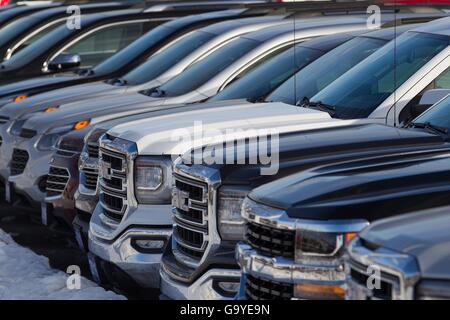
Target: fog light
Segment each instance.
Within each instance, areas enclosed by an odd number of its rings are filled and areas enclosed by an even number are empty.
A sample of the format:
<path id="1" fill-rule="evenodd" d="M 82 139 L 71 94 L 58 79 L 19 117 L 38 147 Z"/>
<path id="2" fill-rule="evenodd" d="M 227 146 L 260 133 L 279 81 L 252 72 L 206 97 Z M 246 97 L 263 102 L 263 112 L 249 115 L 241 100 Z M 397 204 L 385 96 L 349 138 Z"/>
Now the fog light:
<path id="1" fill-rule="evenodd" d="M 294 298 L 305 299 L 317 300 L 344 299 L 345 297 L 345 291 L 342 287 L 333 285 L 317 284 L 300 283 L 294 285 Z"/>
<path id="2" fill-rule="evenodd" d="M 164 240 L 156 240 L 144 239 L 142 240 L 135 240 L 135 244 L 140 248 L 146 250 L 156 250 L 164 248 L 165 242 Z"/>
<path id="3" fill-rule="evenodd" d="M 239 290 L 240 283 L 238 282 L 234 282 L 218 281 L 216 284 L 219 289 L 228 296 L 233 296 L 237 294 Z"/>

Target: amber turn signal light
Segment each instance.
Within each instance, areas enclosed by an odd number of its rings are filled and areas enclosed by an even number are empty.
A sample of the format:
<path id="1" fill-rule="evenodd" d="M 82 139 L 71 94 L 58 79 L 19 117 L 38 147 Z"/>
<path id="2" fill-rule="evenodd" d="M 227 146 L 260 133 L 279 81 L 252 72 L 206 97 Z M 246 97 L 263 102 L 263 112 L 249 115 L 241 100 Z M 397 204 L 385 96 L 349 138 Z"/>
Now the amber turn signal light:
<path id="1" fill-rule="evenodd" d="M 307 299 L 335 299 L 340 300 L 345 298 L 345 291 L 342 287 L 334 285 L 315 284 L 305 283 L 299 283 L 294 285 L 294 296 L 298 298 Z"/>
<path id="2" fill-rule="evenodd" d="M 49 107 L 45 109 L 44 112 L 50 112 L 54 111 L 58 109 L 57 107 Z"/>
<path id="3" fill-rule="evenodd" d="M 84 128 L 88 126 L 89 125 L 89 121 L 87 120 L 83 120 L 85 121 L 79 121 L 74 124 L 73 129 L 75 130 L 79 130 Z"/>
<path id="4" fill-rule="evenodd" d="M 27 98 L 29 96 L 25 95 L 19 95 L 14 98 L 14 102 L 18 102 L 23 100 Z"/>

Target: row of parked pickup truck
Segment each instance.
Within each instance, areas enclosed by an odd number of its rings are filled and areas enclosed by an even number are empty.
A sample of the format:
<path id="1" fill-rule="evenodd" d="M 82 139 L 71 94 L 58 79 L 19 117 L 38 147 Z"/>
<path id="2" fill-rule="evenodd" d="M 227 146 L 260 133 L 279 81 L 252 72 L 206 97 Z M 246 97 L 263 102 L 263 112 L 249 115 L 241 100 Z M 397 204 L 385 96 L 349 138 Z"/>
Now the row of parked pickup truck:
<path id="1" fill-rule="evenodd" d="M 239 3 L 214 1 L 202 9 L 202 4 L 177 4 L 160 11 L 147 8 L 131 15 L 128 9 L 86 15 L 86 29 L 68 30 L 63 23 L 25 42 L 17 35 L 4 47 L 5 59 L 0 67 L 0 177 L 5 188 L 5 200 L 18 207 L 28 205 L 40 212 L 42 224 L 58 223 L 71 229 L 80 249 L 87 253 L 92 276 L 98 282 L 121 292 L 158 291 L 162 299 L 437 299 L 450 297 L 449 244 L 450 215 L 445 206 L 450 205 L 450 21 L 448 6 L 379 6 L 379 24 L 369 23 L 368 3 Z M 50 8 L 25 16 L 44 30 L 50 16 L 43 14 Z"/>

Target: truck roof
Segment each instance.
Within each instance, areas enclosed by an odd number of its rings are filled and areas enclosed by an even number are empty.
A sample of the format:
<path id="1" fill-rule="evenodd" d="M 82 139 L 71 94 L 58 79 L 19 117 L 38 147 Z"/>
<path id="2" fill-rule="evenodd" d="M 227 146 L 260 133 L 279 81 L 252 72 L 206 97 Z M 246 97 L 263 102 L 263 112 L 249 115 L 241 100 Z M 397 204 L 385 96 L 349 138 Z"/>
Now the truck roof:
<path id="1" fill-rule="evenodd" d="M 410 31 L 427 33 L 446 36 L 450 36 L 450 17 L 445 17 L 447 18 L 443 18 L 430 22 L 429 22 L 419 27 L 412 30 Z"/>

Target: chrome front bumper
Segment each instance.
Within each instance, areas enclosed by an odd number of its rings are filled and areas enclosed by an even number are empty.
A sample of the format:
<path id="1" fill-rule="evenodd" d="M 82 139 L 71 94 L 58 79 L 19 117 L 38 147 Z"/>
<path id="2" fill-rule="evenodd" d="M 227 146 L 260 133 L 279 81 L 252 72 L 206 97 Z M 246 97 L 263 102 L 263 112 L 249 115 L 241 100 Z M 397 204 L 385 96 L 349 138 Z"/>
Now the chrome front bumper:
<path id="1" fill-rule="evenodd" d="M 144 288 L 158 288 L 159 284 L 159 271 L 163 247 L 160 252 L 150 253 L 146 253 L 139 251 L 133 243 L 132 239 L 149 239 L 153 238 L 158 239 L 165 238 L 167 242 L 172 232 L 170 228 L 153 229 L 137 228 L 132 228 L 123 233 L 119 238 L 111 242 L 105 242 L 97 238 L 89 231 L 89 251 L 94 255 L 104 260 L 113 264 L 130 276 L 138 285 Z"/>
<path id="2" fill-rule="evenodd" d="M 280 257 L 270 257 L 264 256 L 258 253 L 250 246 L 244 243 L 239 243 L 236 248 L 236 258 L 244 276 L 249 275 L 259 278 L 262 278 L 282 283 L 290 284 L 294 285 L 298 283 L 306 283 L 320 285 L 330 285 L 345 288 L 345 275 L 344 268 L 340 266 L 310 265 L 304 265 L 296 264 L 293 260 Z M 238 296 L 239 299 L 245 299 L 246 294 L 244 286 L 241 286 Z"/>
<path id="3" fill-rule="evenodd" d="M 220 293 L 217 289 L 214 283 L 219 280 L 223 282 L 239 282 L 241 274 L 240 270 L 232 269 L 210 269 L 193 283 L 188 285 L 173 280 L 166 271 L 165 271 L 163 266 L 160 271 L 160 279 L 161 277 L 160 289 L 162 294 L 167 297 L 174 300 L 230 300 L 234 299 Z"/>

